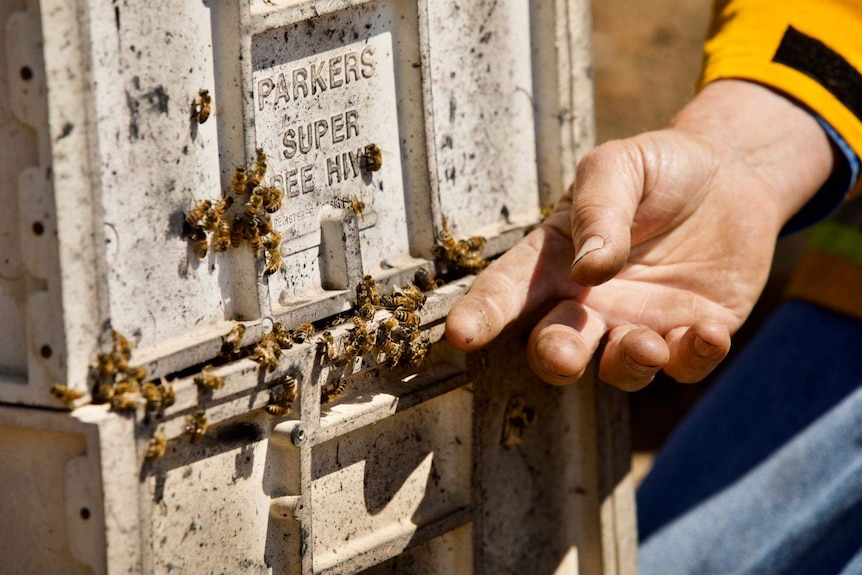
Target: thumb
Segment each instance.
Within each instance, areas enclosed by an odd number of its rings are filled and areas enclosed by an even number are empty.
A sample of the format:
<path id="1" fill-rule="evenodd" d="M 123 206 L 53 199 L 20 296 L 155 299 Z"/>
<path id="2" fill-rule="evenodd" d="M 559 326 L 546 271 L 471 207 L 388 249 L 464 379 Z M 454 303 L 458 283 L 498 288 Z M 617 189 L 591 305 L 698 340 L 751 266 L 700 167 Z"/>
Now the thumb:
<path id="1" fill-rule="evenodd" d="M 631 228 L 634 217 L 643 195 L 644 185 L 643 155 L 635 139 L 608 142 L 593 150 L 581 160 L 577 168 L 575 181 L 570 191 L 572 195 L 572 208 L 571 217 L 572 235 L 576 256 L 572 266 L 572 278 L 581 285 L 587 286 L 598 285 L 610 279 L 618 273 L 628 259 L 631 243 Z"/>

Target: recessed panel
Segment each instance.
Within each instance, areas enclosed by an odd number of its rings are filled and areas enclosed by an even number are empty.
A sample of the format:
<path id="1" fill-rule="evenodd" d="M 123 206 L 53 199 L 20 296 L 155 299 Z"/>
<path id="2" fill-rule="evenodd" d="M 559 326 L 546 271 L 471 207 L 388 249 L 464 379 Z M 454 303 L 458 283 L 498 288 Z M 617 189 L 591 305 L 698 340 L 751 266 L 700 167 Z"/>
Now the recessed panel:
<path id="1" fill-rule="evenodd" d="M 439 0 L 428 4 L 428 31 L 430 50 L 431 105 L 440 207 L 451 229 L 458 235 L 466 235 L 488 227 L 534 221 L 540 209 L 536 157 L 535 104 L 533 94 L 529 2 L 525 0 L 478 0 L 470 2 Z"/>
<path id="2" fill-rule="evenodd" d="M 472 393 L 462 387 L 379 422 L 334 439 L 314 448 L 311 499 L 315 515 L 313 552 L 316 570 L 323 570 L 361 555 L 376 554 L 380 560 L 387 559 L 407 547 L 417 531 L 431 523 L 469 505 L 471 500 L 472 440 Z"/>
<path id="3" fill-rule="evenodd" d="M 361 254 L 347 254 L 361 259 L 364 271 L 373 273 L 385 259 L 409 253 L 406 184 L 410 177 L 403 144 L 415 134 L 422 134 L 422 124 L 410 118 L 421 118 L 421 106 L 416 7 L 403 2 L 371 2 L 324 17 L 314 18 L 259 34 L 252 39 L 255 142 L 269 157 L 266 184 L 283 190 L 283 208 L 273 215 L 273 225 L 283 238 L 281 249 L 286 266 L 269 280 L 274 307 L 291 306 L 320 289 L 321 217 L 327 207 L 357 211 Z"/>

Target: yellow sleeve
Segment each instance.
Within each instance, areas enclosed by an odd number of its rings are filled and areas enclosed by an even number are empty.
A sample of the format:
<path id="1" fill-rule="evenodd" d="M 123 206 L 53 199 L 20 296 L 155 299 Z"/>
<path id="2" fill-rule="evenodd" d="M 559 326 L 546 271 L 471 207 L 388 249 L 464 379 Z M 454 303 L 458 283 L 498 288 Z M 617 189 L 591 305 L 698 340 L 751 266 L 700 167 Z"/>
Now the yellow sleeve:
<path id="1" fill-rule="evenodd" d="M 862 158 L 862 22 L 862 0 L 715 0 L 712 23 L 704 49 L 704 65 L 699 87 L 723 78 L 745 79 L 767 85 L 792 97 L 805 105 L 831 125 L 853 149 Z"/>

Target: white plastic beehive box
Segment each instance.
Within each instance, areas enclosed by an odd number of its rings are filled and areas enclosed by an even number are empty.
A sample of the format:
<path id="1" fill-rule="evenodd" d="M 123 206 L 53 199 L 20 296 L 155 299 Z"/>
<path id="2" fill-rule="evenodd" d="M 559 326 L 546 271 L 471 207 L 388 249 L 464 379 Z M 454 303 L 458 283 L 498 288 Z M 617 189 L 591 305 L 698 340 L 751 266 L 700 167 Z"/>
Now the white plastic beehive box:
<path id="1" fill-rule="evenodd" d="M 593 142 L 587 4 L 567 1 L 227 0 L 216 2 L 96 2 L 85 0 L 13 0 L 0 6 L 0 61 L 0 201 L 9 208 L 0 212 L 0 320 L 0 436 L 0 466 L 20 497 L 5 513 L 29 529 L 0 528 L 0 546 L 15 572 L 388 573 L 623 572 L 632 565 L 633 532 L 617 399 L 590 381 L 564 390 L 544 388 L 528 373 L 517 336 L 470 358 L 441 342 L 446 313 L 472 281 L 468 274 L 430 292 L 419 314 L 421 338 L 433 347 L 420 367 L 390 366 L 372 352 L 338 363 L 324 360 L 316 343 L 325 328 L 343 350 L 353 326 L 329 321 L 357 305 L 356 285 L 368 274 L 386 290 L 410 281 L 418 269 L 435 270 L 434 246 L 444 228 L 457 237 L 483 236 L 485 258 L 501 254 L 537 222 L 572 177 L 576 157 Z M 260 185 L 280 190 L 283 203 L 270 215 L 282 263 L 272 272 L 273 254 L 253 251 L 248 242 L 200 258 L 184 230 L 185 216 L 200 202 L 230 196 L 236 167 L 253 169 L 260 149 L 268 160 Z M 114 329 L 134 344 L 130 363 L 146 370 L 146 380 L 173 386 L 177 402 L 163 409 L 124 415 L 90 403 L 97 353 L 110 351 Z M 243 353 L 224 354 L 225 339 L 241 323 L 246 329 L 238 344 L 248 350 L 279 322 L 291 328 L 315 321 L 315 338 L 285 351 L 270 372 Z M 265 410 L 290 380 L 297 384 L 291 412 Z M 58 384 L 86 395 L 66 405 L 48 391 Z M 204 392 L 194 382 L 201 373 L 222 377 L 224 387 Z M 144 457 L 152 439 L 165 436 L 165 456 L 153 461 Z M 343 379 L 344 395 L 322 405 L 328 391 Z M 199 115 L 203 89 L 213 98 L 206 121 Z M 240 198 L 229 209 L 233 217 L 251 217 Z M 44 557 L 33 541 L 56 541 Z M 389 312 L 380 312 L 367 325 L 376 330 Z M 47 479 L 30 483 L 30 471 Z"/>

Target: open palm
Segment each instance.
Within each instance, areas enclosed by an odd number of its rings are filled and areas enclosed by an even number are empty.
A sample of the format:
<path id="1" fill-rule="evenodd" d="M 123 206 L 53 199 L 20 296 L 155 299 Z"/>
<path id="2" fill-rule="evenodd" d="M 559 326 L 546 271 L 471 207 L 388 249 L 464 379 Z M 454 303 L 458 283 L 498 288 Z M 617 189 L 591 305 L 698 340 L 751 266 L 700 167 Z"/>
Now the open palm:
<path id="1" fill-rule="evenodd" d="M 552 308 L 534 328 L 528 346 L 528 358 L 535 372 L 550 383 L 563 384 L 577 380 L 602 341 L 606 341 L 599 369 L 600 377 L 627 390 L 645 386 L 661 368 L 681 382 L 702 380 L 724 357 L 729 349 L 730 335 L 741 326 L 762 291 L 769 272 L 777 234 L 789 214 L 787 203 L 762 166 L 735 148 L 720 146 L 690 130 L 674 128 L 606 144 L 588 155 L 579 165 L 576 181 L 546 221 L 478 277 L 467 295 L 454 307 L 447 322 L 447 337 L 462 350 L 478 349 L 496 337 L 503 328 L 527 312 L 551 304 Z M 816 189 L 817 173 L 806 187 Z"/>

